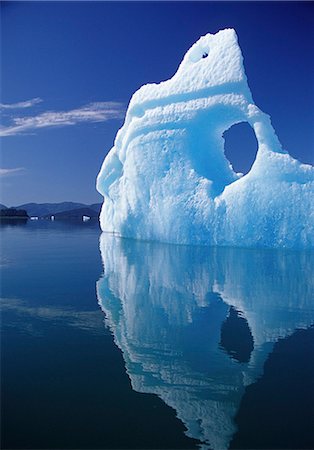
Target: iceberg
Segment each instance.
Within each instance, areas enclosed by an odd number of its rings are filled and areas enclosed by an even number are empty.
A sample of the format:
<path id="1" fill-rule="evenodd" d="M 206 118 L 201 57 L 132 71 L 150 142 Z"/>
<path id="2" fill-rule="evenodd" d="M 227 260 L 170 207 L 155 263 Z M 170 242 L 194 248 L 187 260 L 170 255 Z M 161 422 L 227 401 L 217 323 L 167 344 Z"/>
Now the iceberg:
<path id="1" fill-rule="evenodd" d="M 100 248 L 103 264 L 103 273 L 96 286 L 98 302 L 105 315 L 105 322 L 113 334 L 116 345 L 121 349 L 132 387 L 136 392 L 157 394 L 166 404 L 175 410 L 177 416 L 185 426 L 187 436 L 198 440 L 202 449 L 226 450 L 237 431 L 236 417 L 247 388 L 263 376 L 265 363 L 271 354 L 276 353 L 275 345 L 278 341 L 290 337 L 297 329 L 306 329 L 314 325 L 313 291 L 314 287 L 313 266 L 313 252 L 275 249 L 247 249 L 173 245 L 124 239 L 103 232 L 100 239 Z"/>
<path id="2" fill-rule="evenodd" d="M 314 206 L 313 202 L 314 182 L 314 168 L 291 157 L 282 147 L 273 128 L 269 117 L 255 105 L 247 81 L 243 65 L 243 59 L 235 30 L 227 29 L 201 37 L 187 52 L 172 79 L 156 84 L 148 84 L 141 87 L 132 97 L 126 115 L 124 124 L 117 134 L 113 147 L 105 158 L 97 180 L 97 190 L 105 197 L 100 218 L 101 230 L 126 237 L 172 243 L 229 246 L 306 248 L 314 247 Z M 256 159 L 247 175 L 236 173 L 224 153 L 224 132 L 232 126 L 245 121 L 253 128 L 258 144 Z"/>

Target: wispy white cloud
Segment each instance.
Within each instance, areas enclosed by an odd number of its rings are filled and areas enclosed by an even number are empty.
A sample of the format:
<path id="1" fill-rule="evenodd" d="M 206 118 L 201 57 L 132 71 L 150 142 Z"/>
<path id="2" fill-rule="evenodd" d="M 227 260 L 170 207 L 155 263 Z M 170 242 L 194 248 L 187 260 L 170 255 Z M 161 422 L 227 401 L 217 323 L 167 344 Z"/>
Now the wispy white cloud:
<path id="1" fill-rule="evenodd" d="M 0 109 L 20 109 L 29 108 L 37 104 L 42 102 L 42 99 L 38 97 L 36 97 L 36 98 L 11 104 L 0 103 Z"/>
<path id="2" fill-rule="evenodd" d="M 19 117 L 12 118 L 13 123 L 8 126 L 1 127 L 0 132 L 0 136 L 10 136 L 48 127 L 57 127 L 74 125 L 85 122 L 104 122 L 111 119 L 119 119 L 123 117 L 124 113 L 124 108 L 122 104 L 117 102 L 94 102 L 76 109 L 65 111 L 48 111 L 35 116 Z"/>
<path id="3" fill-rule="evenodd" d="M 0 177 L 8 176 L 13 175 L 20 172 L 25 170 L 25 168 L 21 168 L 23 167 L 19 168 L 9 168 L 11 169 L 5 168 L 0 168 Z"/>

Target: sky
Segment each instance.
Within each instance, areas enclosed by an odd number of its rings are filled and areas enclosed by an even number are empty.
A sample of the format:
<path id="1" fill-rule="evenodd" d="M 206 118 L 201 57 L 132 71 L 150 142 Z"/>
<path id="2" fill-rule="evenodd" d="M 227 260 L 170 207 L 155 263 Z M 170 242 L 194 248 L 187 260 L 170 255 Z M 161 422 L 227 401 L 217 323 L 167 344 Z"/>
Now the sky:
<path id="1" fill-rule="evenodd" d="M 255 103 L 270 116 L 277 134 L 284 148 L 294 157 L 305 163 L 313 163 L 314 139 L 314 6 L 313 2 L 106 2 L 24 2 L 2 1 L 1 6 L 1 116 L 0 202 L 8 206 L 15 206 L 31 202 L 37 203 L 71 201 L 86 203 L 102 202 L 102 198 L 95 188 L 95 180 L 105 156 L 112 146 L 116 133 L 122 125 L 125 112 L 132 94 L 143 84 L 169 79 L 176 71 L 186 51 L 201 35 L 231 26 L 236 29 L 244 58 L 244 65 Z M 236 171 L 247 172 L 254 161 L 256 150 L 256 141 L 249 127 L 239 125 L 230 130 L 226 136 L 226 154 Z"/>

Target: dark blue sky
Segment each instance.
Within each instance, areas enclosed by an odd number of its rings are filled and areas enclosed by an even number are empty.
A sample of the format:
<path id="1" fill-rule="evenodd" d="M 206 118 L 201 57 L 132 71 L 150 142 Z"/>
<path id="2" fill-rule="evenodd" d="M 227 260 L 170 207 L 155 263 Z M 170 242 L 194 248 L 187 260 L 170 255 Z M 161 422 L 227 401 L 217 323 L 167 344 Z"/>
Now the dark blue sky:
<path id="1" fill-rule="evenodd" d="M 202 35 L 228 27 L 236 28 L 243 54 L 248 81 L 256 104 L 265 112 L 271 115 L 272 122 L 283 146 L 293 156 L 304 162 L 313 162 L 314 125 L 314 4 L 310 2 L 126 2 L 1 2 L 2 40 L 2 93 L 4 136 L 1 140 L 1 202 L 7 205 L 17 205 L 28 202 L 55 202 L 69 200 L 90 203 L 102 200 L 95 190 L 95 179 L 105 155 L 111 147 L 116 133 L 123 121 L 123 113 L 133 93 L 143 84 L 167 79 L 174 74 L 185 52 Z M 239 127 L 229 145 L 235 149 L 229 155 L 236 170 L 246 171 L 252 162 L 255 148 Z M 21 103 L 33 99 L 29 104 Z"/>

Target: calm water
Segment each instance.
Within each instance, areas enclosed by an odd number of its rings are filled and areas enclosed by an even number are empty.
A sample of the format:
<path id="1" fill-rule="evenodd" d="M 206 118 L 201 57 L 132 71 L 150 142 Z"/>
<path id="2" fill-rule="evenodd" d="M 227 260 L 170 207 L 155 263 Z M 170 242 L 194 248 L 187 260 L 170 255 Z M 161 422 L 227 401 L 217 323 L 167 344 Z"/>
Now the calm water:
<path id="1" fill-rule="evenodd" d="M 100 233 L 97 224 L 76 224 L 42 221 L 16 226 L 1 226 L 2 368 L 2 449 L 104 449 L 123 448 L 128 449 L 197 448 L 219 450 L 230 448 L 314 448 L 314 346 L 313 253 L 287 251 L 192 248 L 123 240 Z"/>

